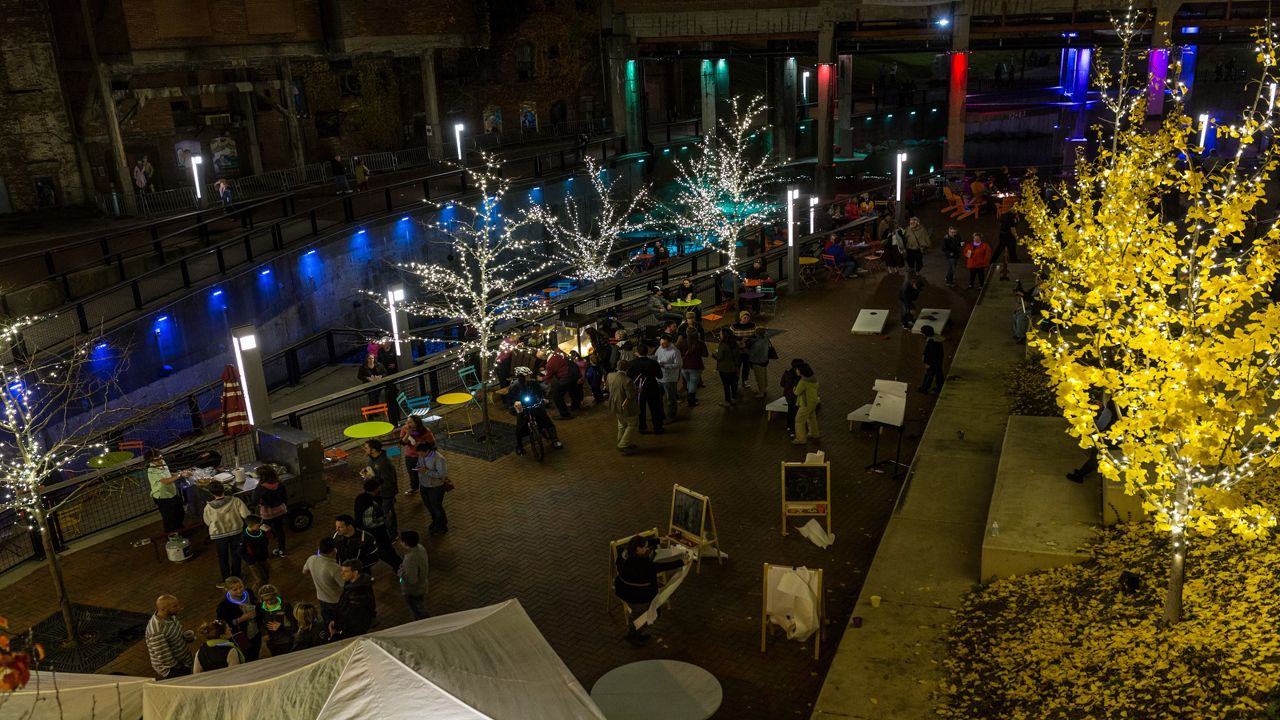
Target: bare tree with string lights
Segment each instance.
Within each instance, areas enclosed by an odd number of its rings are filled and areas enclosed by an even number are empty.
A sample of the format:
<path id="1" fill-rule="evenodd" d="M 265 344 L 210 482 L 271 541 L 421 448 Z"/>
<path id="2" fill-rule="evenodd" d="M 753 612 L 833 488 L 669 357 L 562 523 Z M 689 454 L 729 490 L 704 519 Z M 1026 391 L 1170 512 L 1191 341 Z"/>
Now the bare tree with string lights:
<path id="1" fill-rule="evenodd" d="M 702 246 L 720 252 L 729 271 L 733 272 L 737 257 L 737 241 L 744 232 L 762 226 L 773 213 L 768 188 L 775 177 L 777 164 L 767 153 L 753 150 L 751 142 L 767 109 L 762 96 L 745 102 L 738 98 L 732 100 L 729 118 L 721 120 L 719 134 L 708 134 L 707 144 L 689 160 L 676 160 L 677 192 L 670 210 L 676 221 L 693 233 Z"/>
<path id="2" fill-rule="evenodd" d="M 422 286 L 419 298 L 401 304 L 407 314 L 426 318 L 458 320 L 467 326 L 457 343 L 462 363 L 468 356 L 475 356 L 481 386 L 479 403 L 486 442 L 491 438 L 487 391 L 501 326 L 527 320 L 547 311 L 541 295 L 520 293 L 521 288 L 547 269 L 551 261 L 544 256 L 541 239 L 534 240 L 538 224 L 528 211 L 505 215 L 501 206 L 509 191 L 509 182 L 501 177 L 497 159 L 483 153 L 481 165 L 465 169 L 471 185 L 481 196 L 474 204 L 451 202 L 428 226 L 441 240 L 429 240 L 447 245 L 448 261 L 440 264 L 417 262 L 403 263 L 396 266 Z"/>
<path id="3" fill-rule="evenodd" d="M 617 182 L 606 179 L 606 171 L 589 156 L 584 159 L 592 193 L 581 204 L 567 191 L 563 209 L 559 214 L 538 206 L 530 212 L 530 219 L 542 224 L 556 245 L 556 257 L 569 265 L 576 279 L 586 281 L 599 281 L 615 276 L 622 266 L 613 264 L 611 258 L 622 235 L 642 228 L 644 224 L 630 219 L 643 210 L 648 198 L 648 187 L 642 187 L 624 199 Z"/>
<path id="4" fill-rule="evenodd" d="M 68 645 L 78 645 L 81 639 L 52 533 L 51 519 L 73 504 L 91 502 L 94 495 L 110 488 L 106 479 L 84 481 L 54 499 L 46 495 L 47 483 L 76 461 L 103 449 L 100 444 L 86 442 L 128 415 L 127 407 L 107 407 L 106 396 L 114 388 L 123 363 L 123 353 L 107 349 L 96 338 L 79 342 L 60 354 L 24 346 L 22 331 L 41 319 L 35 316 L 0 321 L 0 401 L 0 513 L 13 513 L 18 527 L 39 537 L 66 629 Z M 104 362 L 111 364 L 109 368 L 97 367 Z"/>

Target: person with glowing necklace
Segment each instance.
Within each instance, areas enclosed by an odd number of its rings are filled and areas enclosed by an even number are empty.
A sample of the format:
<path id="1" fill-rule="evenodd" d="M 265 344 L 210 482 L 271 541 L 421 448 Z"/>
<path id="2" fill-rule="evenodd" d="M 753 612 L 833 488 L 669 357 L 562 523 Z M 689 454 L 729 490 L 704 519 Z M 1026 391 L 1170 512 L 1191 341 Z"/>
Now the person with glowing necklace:
<path id="1" fill-rule="evenodd" d="M 257 619 L 257 601 L 252 591 L 246 588 L 241 578 L 232 576 L 224 580 L 225 593 L 216 610 L 217 619 L 227 624 L 231 629 L 236 642 L 243 652 L 248 661 L 258 660 L 262 638 Z"/>

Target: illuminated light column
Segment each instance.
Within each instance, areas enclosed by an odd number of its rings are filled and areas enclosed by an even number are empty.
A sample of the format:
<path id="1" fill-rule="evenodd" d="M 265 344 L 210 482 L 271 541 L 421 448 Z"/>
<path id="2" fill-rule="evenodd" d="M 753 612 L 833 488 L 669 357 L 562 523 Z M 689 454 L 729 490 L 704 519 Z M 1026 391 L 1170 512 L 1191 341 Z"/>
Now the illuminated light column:
<path id="1" fill-rule="evenodd" d="M 244 398 L 249 424 L 254 427 L 271 425 L 271 413 L 260 348 L 257 341 L 255 329 L 251 324 L 232 328 L 232 340 L 233 352 Z"/>
<path id="2" fill-rule="evenodd" d="M 716 80 L 713 62 L 709 59 L 705 59 L 701 61 L 700 71 L 701 129 L 703 137 L 709 141 L 715 137 L 717 127 Z"/>
<path id="3" fill-rule="evenodd" d="M 808 70 L 801 72 L 801 97 L 803 102 L 807 104 L 808 102 L 808 82 L 811 74 Z"/>
<path id="4" fill-rule="evenodd" d="M 1168 69 L 1168 50 L 1164 48 L 1152 48 L 1149 53 L 1148 60 L 1147 115 L 1162 115 L 1163 111 Z"/>
<path id="5" fill-rule="evenodd" d="M 193 154 L 190 158 L 197 204 L 202 201 L 202 186 L 200 178 L 200 166 L 203 162 L 202 156 Z"/>
<path id="6" fill-rule="evenodd" d="M 1178 79 L 1179 83 L 1185 88 L 1185 92 L 1188 94 L 1192 91 L 1194 84 L 1198 47 L 1195 45 L 1186 45 L 1181 48 L 1181 69 Z"/>
<path id="7" fill-rule="evenodd" d="M 852 131 L 851 124 L 853 101 L 853 85 L 852 80 L 853 62 L 852 55 L 843 54 L 838 56 L 836 84 L 838 88 L 835 112 L 835 145 L 840 149 L 837 154 L 847 157 L 851 154 L 852 138 Z"/>
<path id="8" fill-rule="evenodd" d="M 387 293 L 388 305 L 393 343 L 397 358 L 408 358 L 408 364 L 399 363 L 398 367 L 402 370 L 413 364 L 413 358 L 410 340 L 407 336 L 409 325 L 408 316 L 404 309 L 405 291 L 403 284 L 398 284 L 390 287 Z"/>
<path id="9" fill-rule="evenodd" d="M 459 161 L 464 161 L 464 152 L 462 144 L 462 134 L 464 129 L 464 125 L 460 123 L 454 124 L 455 141 L 457 152 L 457 157 Z"/>
<path id="10" fill-rule="evenodd" d="M 800 192 L 798 188 L 790 187 L 785 191 L 787 224 L 788 260 L 788 293 L 796 293 L 800 291 L 798 249 L 795 243 L 795 229 L 794 206 Z"/>
<path id="11" fill-rule="evenodd" d="M 966 97 L 969 65 L 968 60 L 971 2 L 962 2 L 955 5 L 956 10 L 951 23 L 951 53 L 949 66 L 947 132 L 944 156 L 944 167 L 956 168 L 965 166 Z"/>
<path id="12" fill-rule="evenodd" d="M 820 27 L 818 39 L 817 96 L 816 123 L 816 161 L 814 173 L 814 193 L 823 200 L 831 199 L 834 191 L 835 171 L 833 156 L 834 131 L 835 69 L 835 42 L 833 22 L 824 22 Z"/>
<path id="13" fill-rule="evenodd" d="M 1092 49 L 1082 48 L 1077 51 L 1074 73 L 1071 79 L 1071 88 L 1070 97 L 1074 103 L 1087 103 L 1091 63 Z"/>
<path id="14" fill-rule="evenodd" d="M 794 157 L 796 145 L 797 89 L 797 63 L 794 57 L 771 58 L 772 69 L 774 74 L 770 110 L 773 139 L 773 152 L 775 159 L 781 162 L 788 162 Z"/>
<path id="15" fill-rule="evenodd" d="M 644 83 L 642 66 L 636 59 L 628 59 L 625 63 L 624 77 L 625 119 L 625 138 L 627 152 L 639 152 L 647 150 L 648 145 L 646 123 L 645 104 L 643 98 Z"/>
<path id="16" fill-rule="evenodd" d="M 816 232 L 816 208 L 819 202 L 819 198 L 816 195 L 809 198 L 809 234 L 811 235 Z"/>
<path id="17" fill-rule="evenodd" d="M 903 201 L 903 195 L 904 175 L 907 158 L 907 153 L 903 152 L 899 152 L 896 156 L 895 173 L 895 214 L 897 222 L 902 225 L 905 218 L 905 209 Z"/>

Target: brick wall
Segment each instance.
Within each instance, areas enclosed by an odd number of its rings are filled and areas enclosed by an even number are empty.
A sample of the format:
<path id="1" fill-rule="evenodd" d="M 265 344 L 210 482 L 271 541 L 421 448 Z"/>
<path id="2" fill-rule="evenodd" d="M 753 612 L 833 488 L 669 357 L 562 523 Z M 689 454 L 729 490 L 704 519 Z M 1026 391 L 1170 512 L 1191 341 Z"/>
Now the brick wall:
<path id="1" fill-rule="evenodd" d="M 0 113 L 0 177 L 4 178 L 10 205 L 16 211 L 37 209 L 36 181 L 45 178 L 52 185 L 58 204 L 77 204 L 83 202 L 83 191 L 72 132 L 58 78 L 51 33 L 40 0 L 0 0 L 0 16 L 4 22 L 4 31 L 0 35 L 0 96 L 4 111 Z"/>
<path id="2" fill-rule="evenodd" d="M 310 41 L 322 39 L 319 3 L 314 0 L 115 0 L 121 5 L 131 48 L 135 50 Z"/>
<path id="3" fill-rule="evenodd" d="M 483 29 L 486 3 L 473 0 L 434 0 L 430 2 L 405 2 L 401 0 L 336 0 L 341 7 L 345 33 L 355 36 L 397 36 L 412 35 L 475 34 Z"/>

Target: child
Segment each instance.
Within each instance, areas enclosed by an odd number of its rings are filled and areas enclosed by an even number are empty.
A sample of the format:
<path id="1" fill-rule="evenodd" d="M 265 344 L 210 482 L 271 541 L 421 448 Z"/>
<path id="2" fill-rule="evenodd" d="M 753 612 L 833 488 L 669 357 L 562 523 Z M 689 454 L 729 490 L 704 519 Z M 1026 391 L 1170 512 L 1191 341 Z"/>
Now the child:
<path id="1" fill-rule="evenodd" d="M 246 525 L 240 539 L 240 555 L 247 568 L 252 587 L 256 589 L 269 581 L 269 571 L 266 563 L 270 556 L 270 547 L 271 535 L 269 531 L 263 528 L 263 519 L 257 515 L 250 515 L 245 518 Z"/>
<path id="2" fill-rule="evenodd" d="M 595 405 L 603 404 L 604 399 L 604 393 L 602 384 L 605 374 L 604 369 L 601 367 L 599 355 L 595 352 L 591 352 L 588 359 L 589 364 L 584 374 L 593 396 Z"/>

